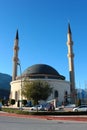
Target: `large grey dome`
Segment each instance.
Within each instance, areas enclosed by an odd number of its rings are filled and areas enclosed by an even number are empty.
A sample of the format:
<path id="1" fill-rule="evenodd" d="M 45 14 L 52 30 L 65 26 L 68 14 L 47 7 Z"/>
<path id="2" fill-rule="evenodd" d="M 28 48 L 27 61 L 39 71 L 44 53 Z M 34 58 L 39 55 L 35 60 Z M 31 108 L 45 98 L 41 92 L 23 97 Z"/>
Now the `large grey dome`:
<path id="1" fill-rule="evenodd" d="M 36 78 L 47 78 L 56 79 L 60 79 L 64 80 L 65 78 L 65 77 L 61 75 L 52 67 L 48 65 L 44 64 L 37 64 L 33 65 L 29 67 L 23 72 L 22 77 Z"/>

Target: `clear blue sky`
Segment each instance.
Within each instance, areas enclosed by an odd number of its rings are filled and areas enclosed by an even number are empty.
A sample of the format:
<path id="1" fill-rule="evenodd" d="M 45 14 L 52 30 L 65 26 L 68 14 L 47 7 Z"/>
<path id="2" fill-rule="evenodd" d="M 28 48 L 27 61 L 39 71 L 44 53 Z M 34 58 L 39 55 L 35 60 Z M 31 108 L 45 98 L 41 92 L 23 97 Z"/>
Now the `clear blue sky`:
<path id="1" fill-rule="evenodd" d="M 75 56 L 74 60 L 75 72 L 75 77 L 76 87 L 80 87 L 83 88 L 86 86 L 87 82 L 87 28 L 87 1 L 85 0 L 0 0 L 0 72 L 12 75 L 12 67 L 13 49 L 14 41 L 17 28 L 19 31 L 19 48 L 20 46 L 19 54 L 19 58 L 21 62 L 22 72 L 28 67 L 34 64 L 42 63 L 47 64 L 55 68 L 58 72 L 66 77 L 66 80 L 69 80 L 68 59 L 67 56 L 68 51 L 66 43 L 67 41 L 67 33 L 68 21 L 69 21 L 71 26 L 72 36 L 74 42 L 74 46 L 73 47 Z"/>

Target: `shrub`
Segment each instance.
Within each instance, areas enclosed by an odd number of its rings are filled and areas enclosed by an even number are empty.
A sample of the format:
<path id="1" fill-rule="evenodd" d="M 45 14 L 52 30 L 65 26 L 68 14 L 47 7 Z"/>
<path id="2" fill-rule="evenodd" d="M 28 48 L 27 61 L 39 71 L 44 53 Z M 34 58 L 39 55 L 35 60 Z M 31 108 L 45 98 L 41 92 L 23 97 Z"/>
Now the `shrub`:
<path id="1" fill-rule="evenodd" d="M 11 99 L 10 104 L 13 105 L 15 104 L 15 99 Z"/>
<path id="2" fill-rule="evenodd" d="M 22 104 L 25 106 L 27 104 L 27 100 L 22 100 Z"/>

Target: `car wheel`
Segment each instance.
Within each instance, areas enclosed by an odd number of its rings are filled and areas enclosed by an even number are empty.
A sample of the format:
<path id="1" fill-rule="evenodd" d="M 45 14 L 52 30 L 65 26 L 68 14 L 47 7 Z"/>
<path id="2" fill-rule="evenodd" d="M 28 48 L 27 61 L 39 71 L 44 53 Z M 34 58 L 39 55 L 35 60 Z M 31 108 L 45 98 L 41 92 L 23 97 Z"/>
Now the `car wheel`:
<path id="1" fill-rule="evenodd" d="M 77 108 L 75 111 L 76 112 L 78 112 Z"/>

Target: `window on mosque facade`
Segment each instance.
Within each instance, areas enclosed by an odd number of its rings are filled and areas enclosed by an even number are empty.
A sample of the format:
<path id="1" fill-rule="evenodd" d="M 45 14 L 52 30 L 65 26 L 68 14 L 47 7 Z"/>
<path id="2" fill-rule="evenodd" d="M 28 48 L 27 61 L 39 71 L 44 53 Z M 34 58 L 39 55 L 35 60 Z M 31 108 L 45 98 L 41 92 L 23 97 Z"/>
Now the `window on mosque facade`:
<path id="1" fill-rule="evenodd" d="M 69 92 L 65 91 L 65 96 L 68 96 L 68 93 Z"/>
<path id="2" fill-rule="evenodd" d="M 58 91 L 56 89 L 54 92 L 54 98 L 58 98 L 59 94 L 58 96 Z"/>

